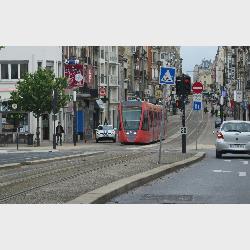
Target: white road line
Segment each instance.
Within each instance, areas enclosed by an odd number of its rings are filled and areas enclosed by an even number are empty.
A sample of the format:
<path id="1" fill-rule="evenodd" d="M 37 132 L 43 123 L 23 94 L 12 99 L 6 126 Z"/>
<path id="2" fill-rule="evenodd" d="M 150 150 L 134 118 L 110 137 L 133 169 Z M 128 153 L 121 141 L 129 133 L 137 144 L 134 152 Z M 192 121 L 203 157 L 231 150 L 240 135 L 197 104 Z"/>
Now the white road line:
<path id="1" fill-rule="evenodd" d="M 231 162 L 231 160 L 223 160 L 226 162 Z"/>
<path id="2" fill-rule="evenodd" d="M 248 163 L 248 161 L 240 161 L 245 165 L 249 164 Z"/>
<path id="3" fill-rule="evenodd" d="M 213 170 L 213 172 L 220 173 L 231 173 L 233 171 L 225 170 Z"/>
<path id="4" fill-rule="evenodd" d="M 239 176 L 246 176 L 246 172 L 238 172 L 239 174 Z"/>

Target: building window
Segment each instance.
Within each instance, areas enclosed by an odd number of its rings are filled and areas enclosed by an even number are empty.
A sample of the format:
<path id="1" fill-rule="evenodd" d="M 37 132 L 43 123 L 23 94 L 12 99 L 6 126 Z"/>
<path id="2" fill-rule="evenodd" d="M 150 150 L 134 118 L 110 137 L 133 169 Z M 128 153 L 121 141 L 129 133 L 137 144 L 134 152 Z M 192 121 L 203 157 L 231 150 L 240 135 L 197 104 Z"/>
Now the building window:
<path id="1" fill-rule="evenodd" d="M 8 64 L 1 64 L 1 78 L 4 79 L 9 79 Z"/>
<path id="2" fill-rule="evenodd" d="M 28 64 L 20 64 L 20 77 L 22 80 L 27 72 L 28 74 Z"/>
<path id="3" fill-rule="evenodd" d="M 54 71 L 54 61 L 46 61 L 46 69 L 49 70 Z"/>
<path id="4" fill-rule="evenodd" d="M 40 69 L 42 68 L 42 62 L 40 61 L 38 62 L 37 63 L 37 68 Z"/>
<path id="5" fill-rule="evenodd" d="M 104 50 L 101 50 L 101 59 L 104 59 Z"/>
<path id="6" fill-rule="evenodd" d="M 62 75 L 62 73 L 61 62 L 58 62 L 58 77 Z"/>
<path id="7" fill-rule="evenodd" d="M 18 64 L 11 64 L 11 79 L 18 79 Z"/>

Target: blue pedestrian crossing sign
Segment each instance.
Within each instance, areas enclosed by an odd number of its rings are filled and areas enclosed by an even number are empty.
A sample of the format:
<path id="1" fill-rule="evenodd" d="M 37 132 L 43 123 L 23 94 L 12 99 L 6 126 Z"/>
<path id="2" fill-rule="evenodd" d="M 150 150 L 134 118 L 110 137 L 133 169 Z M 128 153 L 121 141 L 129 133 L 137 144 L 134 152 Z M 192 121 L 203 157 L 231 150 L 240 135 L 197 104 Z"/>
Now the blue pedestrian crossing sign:
<path id="1" fill-rule="evenodd" d="M 175 84 L 176 68 L 174 67 L 161 67 L 160 69 L 160 73 L 159 84 L 163 84 L 161 85 L 168 84 Z"/>
<path id="2" fill-rule="evenodd" d="M 201 110 L 202 108 L 202 102 L 200 101 L 193 101 L 193 110 Z"/>

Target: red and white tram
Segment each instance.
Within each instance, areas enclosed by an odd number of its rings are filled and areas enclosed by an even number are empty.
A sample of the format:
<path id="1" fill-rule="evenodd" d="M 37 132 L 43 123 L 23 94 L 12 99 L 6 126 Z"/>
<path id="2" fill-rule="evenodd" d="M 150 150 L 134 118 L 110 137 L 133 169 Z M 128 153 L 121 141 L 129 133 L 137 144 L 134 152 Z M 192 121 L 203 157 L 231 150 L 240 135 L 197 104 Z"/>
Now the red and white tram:
<path id="1" fill-rule="evenodd" d="M 153 142 L 160 141 L 160 134 L 162 111 L 163 106 L 157 105 L 144 101 L 132 100 L 128 100 L 130 101 L 125 101 L 119 104 L 118 111 L 119 111 L 118 120 L 118 124 L 119 128 L 118 135 L 119 141 L 124 144 L 147 144 Z M 164 112 L 164 124 L 163 135 L 162 139 L 166 137 L 166 112 Z"/>

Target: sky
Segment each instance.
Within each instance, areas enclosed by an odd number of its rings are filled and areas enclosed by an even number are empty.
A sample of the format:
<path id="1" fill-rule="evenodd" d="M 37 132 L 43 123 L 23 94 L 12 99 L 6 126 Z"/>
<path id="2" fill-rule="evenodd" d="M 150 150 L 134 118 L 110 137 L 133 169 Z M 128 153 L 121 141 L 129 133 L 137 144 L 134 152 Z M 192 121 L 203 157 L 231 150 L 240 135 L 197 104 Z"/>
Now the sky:
<path id="1" fill-rule="evenodd" d="M 183 73 L 188 73 L 186 74 L 192 75 L 192 72 L 186 72 L 189 71 L 193 71 L 195 65 L 197 64 L 199 65 L 202 61 L 203 58 L 210 60 L 210 59 L 213 61 L 215 57 L 217 50 L 218 47 L 216 46 L 181 46 L 181 58 L 183 58 L 183 63 L 182 61 L 183 67 Z"/>

